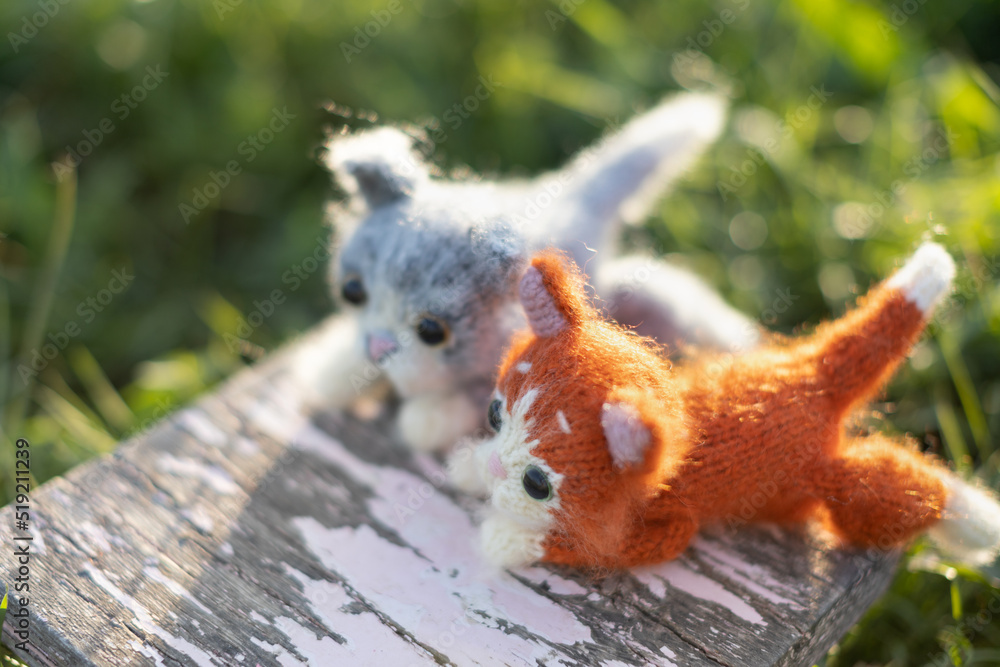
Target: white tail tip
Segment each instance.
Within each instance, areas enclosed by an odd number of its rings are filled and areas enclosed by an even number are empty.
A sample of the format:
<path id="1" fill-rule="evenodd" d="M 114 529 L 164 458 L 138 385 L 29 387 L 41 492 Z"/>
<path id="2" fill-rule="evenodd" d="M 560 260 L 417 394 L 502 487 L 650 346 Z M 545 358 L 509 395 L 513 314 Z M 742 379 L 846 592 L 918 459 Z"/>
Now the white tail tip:
<path id="1" fill-rule="evenodd" d="M 720 95 L 709 93 L 684 93 L 673 97 L 649 113 L 648 124 L 658 123 L 661 129 L 680 129 L 693 135 L 706 142 L 713 141 L 721 132 L 725 123 L 728 102 Z"/>
<path id="2" fill-rule="evenodd" d="M 919 247 L 915 254 L 887 281 L 887 286 L 899 290 L 925 314 L 929 314 L 940 299 L 949 291 L 955 275 L 955 262 L 941 245 L 933 243 L 925 243 Z"/>
<path id="3" fill-rule="evenodd" d="M 980 566 L 992 563 L 1000 551 L 1000 502 L 989 492 L 953 477 L 949 476 L 944 480 L 948 489 L 949 497 L 941 520 L 928 531 L 929 536 L 945 554 L 961 562 Z"/>

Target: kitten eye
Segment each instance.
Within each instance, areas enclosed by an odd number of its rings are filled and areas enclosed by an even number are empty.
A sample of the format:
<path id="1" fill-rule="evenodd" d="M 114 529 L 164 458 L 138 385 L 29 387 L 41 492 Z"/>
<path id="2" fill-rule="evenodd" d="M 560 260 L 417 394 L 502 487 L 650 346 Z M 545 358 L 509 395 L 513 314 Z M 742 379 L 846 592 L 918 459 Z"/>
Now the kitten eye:
<path id="1" fill-rule="evenodd" d="M 522 484 L 526 492 L 531 498 L 542 501 L 548 500 L 551 496 L 551 488 L 547 476 L 542 470 L 535 466 L 528 466 L 525 471 L 522 478 Z"/>
<path id="2" fill-rule="evenodd" d="M 488 421 L 490 426 L 495 432 L 499 432 L 502 425 L 501 402 L 499 399 L 494 399 L 490 404 L 488 408 Z"/>
<path id="3" fill-rule="evenodd" d="M 345 300 L 355 305 L 362 305 L 367 299 L 367 294 L 360 278 L 356 277 L 351 277 L 342 285 L 342 295 Z"/>
<path id="4" fill-rule="evenodd" d="M 429 317 L 424 317 L 417 325 L 416 329 L 418 337 L 426 344 L 430 346 L 436 346 L 446 341 L 448 334 L 448 330 L 445 324 L 435 318 Z"/>

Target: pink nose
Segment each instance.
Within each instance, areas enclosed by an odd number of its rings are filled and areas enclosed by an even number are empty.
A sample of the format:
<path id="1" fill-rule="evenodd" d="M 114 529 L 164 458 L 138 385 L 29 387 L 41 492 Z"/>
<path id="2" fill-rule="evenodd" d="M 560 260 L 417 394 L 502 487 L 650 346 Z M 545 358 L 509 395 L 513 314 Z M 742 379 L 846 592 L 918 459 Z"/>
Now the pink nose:
<path id="1" fill-rule="evenodd" d="M 392 354 L 398 350 L 398 346 L 395 340 L 390 334 L 381 332 L 374 334 L 369 334 L 367 344 L 369 357 L 374 361 L 378 361 Z"/>
<path id="2" fill-rule="evenodd" d="M 488 460 L 488 468 L 491 474 L 500 479 L 506 479 L 507 475 L 497 453 L 493 451 Z"/>

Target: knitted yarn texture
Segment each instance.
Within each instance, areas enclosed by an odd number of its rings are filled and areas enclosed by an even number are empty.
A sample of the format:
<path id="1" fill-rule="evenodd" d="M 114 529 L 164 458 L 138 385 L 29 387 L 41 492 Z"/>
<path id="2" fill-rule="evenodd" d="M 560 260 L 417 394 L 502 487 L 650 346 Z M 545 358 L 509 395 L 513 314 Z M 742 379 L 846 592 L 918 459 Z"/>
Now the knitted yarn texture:
<path id="1" fill-rule="evenodd" d="M 847 434 L 845 422 L 880 391 L 920 336 L 935 304 L 949 289 L 955 265 L 942 247 L 928 243 L 898 272 L 867 295 L 843 317 L 818 327 L 810 336 L 776 341 L 740 356 L 701 355 L 672 368 L 655 344 L 601 318 L 585 295 L 583 279 L 573 264 L 554 250 L 536 255 L 522 282 L 521 298 L 532 329 L 517 336 L 500 368 L 495 407 L 499 429 L 495 438 L 480 445 L 469 463 L 478 475 L 478 489 L 492 495 L 491 512 L 483 526 L 483 547 L 489 560 L 504 567 L 539 560 L 586 567 L 619 568 L 676 558 L 701 526 L 711 522 L 818 522 L 847 545 L 890 549 L 929 529 L 942 546 L 966 561 L 982 563 L 992 559 L 1000 542 L 1000 508 L 993 496 L 958 479 L 938 459 L 919 453 L 911 441 L 878 433 L 862 437 Z"/>

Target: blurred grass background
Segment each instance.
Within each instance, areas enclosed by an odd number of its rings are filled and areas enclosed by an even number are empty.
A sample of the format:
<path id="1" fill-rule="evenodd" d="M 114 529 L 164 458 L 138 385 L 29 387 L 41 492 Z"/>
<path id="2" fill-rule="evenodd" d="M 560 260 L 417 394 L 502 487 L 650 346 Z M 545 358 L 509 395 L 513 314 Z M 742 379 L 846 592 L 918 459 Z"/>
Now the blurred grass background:
<path id="1" fill-rule="evenodd" d="M 524 175 L 551 167 L 671 90 L 712 86 L 730 91 L 734 110 L 725 136 L 643 228 L 629 233 L 629 242 L 679 254 L 743 309 L 781 332 L 835 315 L 926 237 L 946 243 L 961 265 L 956 294 L 890 388 L 871 421 L 884 430 L 912 433 L 927 448 L 996 486 L 1000 480 L 1000 77 L 1000 6 L 995 2 L 868 2 L 857 0 L 577 0 L 501 3 L 448 0 L 402 0 L 335 3 L 323 0 L 14 1 L 0 8 L 0 263 L 0 406 L 3 430 L 0 500 L 12 498 L 13 439 L 31 440 L 33 473 L 39 483 L 116 445 L 324 316 L 331 309 L 323 274 L 309 260 L 324 241 L 322 206 L 333 190 L 315 158 L 324 130 L 401 121 L 423 126 L 436 141 L 435 158 L 444 171 Z M 888 593 L 829 656 L 828 665 L 1000 665 L 1000 570 L 972 573 L 933 560 L 917 544 Z M 481 77 L 495 83 L 495 92 L 468 109 Z M 270 135 L 265 132 L 276 113 L 295 116 Z M 265 303 L 276 289 L 287 299 L 271 308 Z M 239 167 L 226 183 L 226 163 Z"/>

